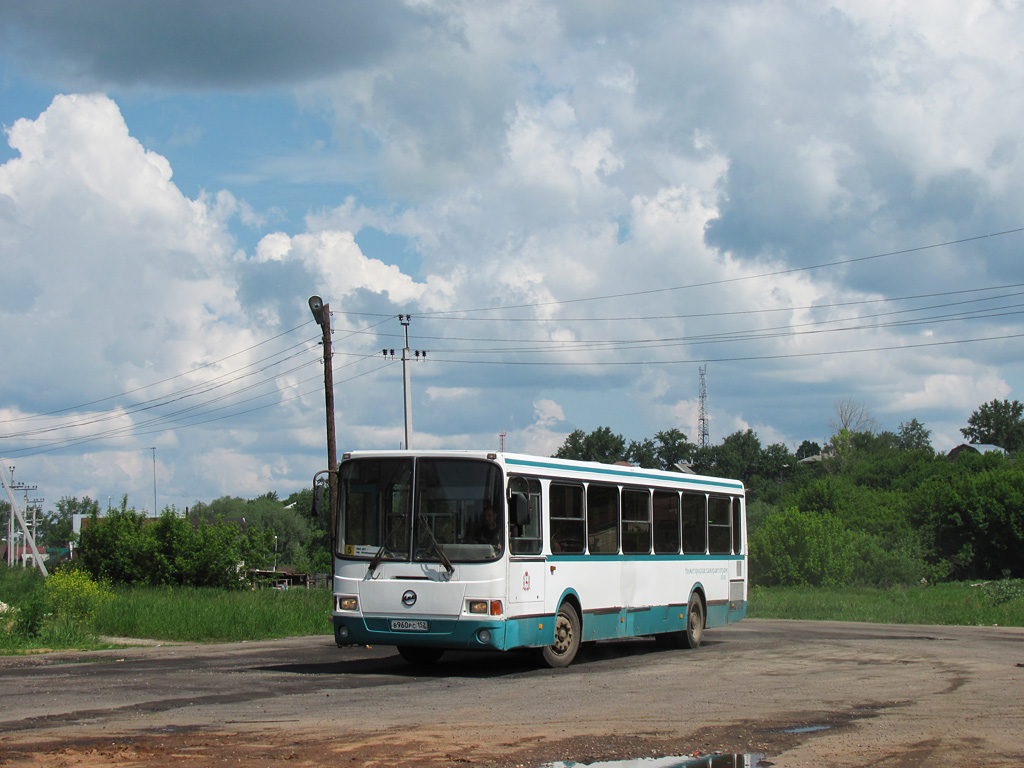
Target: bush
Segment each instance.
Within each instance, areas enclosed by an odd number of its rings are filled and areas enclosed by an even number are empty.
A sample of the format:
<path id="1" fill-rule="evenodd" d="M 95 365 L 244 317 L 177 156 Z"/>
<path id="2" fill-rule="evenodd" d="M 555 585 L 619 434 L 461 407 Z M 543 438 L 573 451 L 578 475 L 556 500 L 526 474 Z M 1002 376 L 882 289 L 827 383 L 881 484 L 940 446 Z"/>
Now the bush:
<path id="1" fill-rule="evenodd" d="M 252 529 L 244 533 L 236 523 L 223 521 L 210 522 L 197 520 L 195 525 L 189 520 L 178 516 L 173 509 L 166 509 L 157 521 L 150 520 L 126 506 L 124 501 L 121 508 L 102 518 L 93 516 L 81 532 L 80 552 L 82 565 L 94 578 L 126 585 L 218 587 L 239 589 L 246 586 L 245 565 L 265 563 L 273 535 L 263 529 Z"/>
<path id="2" fill-rule="evenodd" d="M 72 624 L 85 625 L 91 623 L 99 607 L 114 596 L 112 592 L 106 587 L 94 581 L 85 570 L 74 568 L 61 568 L 50 574 L 46 581 L 46 590 L 55 620 L 68 622 Z"/>
<path id="3" fill-rule="evenodd" d="M 915 536 L 910 534 L 902 538 L 894 539 L 888 536 L 881 536 L 863 532 L 852 533 L 852 544 L 856 556 L 850 582 L 854 586 L 886 587 L 915 584 L 929 575 L 930 571 L 924 560 L 921 544 Z"/>
<path id="4" fill-rule="evenodd" d="M 982 585 L 982 589 L 989 602 L 994 606 L 996 606 L 1024 599 L 1024 579 L 1004 579 L 1004 580 L 989 582 Z"/>
<path id="5" fill-rule="evenodd" d="M 49 611 L 49 607 L 43 577 L 36 569 L 28 569 L 20 567 L 10 568 L 0 562 L 0 601 L 8 607 L 0 617 L 0 635 L 27 637 L 35 635 Z"/>
<path id="6" fill-rule="evenodd" d="M 793 506 L 767 516 L 749 539 L 751 581 L 762 585 L 819 586 L 832 587 L 846 585 L 852 576 L 855 558 L 851 535 L 833 515 L 804 512 Z"/>

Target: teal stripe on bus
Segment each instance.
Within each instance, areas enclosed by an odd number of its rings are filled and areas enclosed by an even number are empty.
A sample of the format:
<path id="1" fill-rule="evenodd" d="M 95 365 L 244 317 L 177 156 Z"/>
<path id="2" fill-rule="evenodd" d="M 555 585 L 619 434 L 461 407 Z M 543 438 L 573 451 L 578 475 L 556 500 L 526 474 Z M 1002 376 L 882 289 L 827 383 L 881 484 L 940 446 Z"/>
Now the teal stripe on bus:
<path id="1" fill-rule="evenodd" d="M 746 555 L 724 555 L 688 554 L 612 554 L 554 553 L 546 556 L 546 561 L 563 562 L 584 562 L 588 563 L 609 562 L 655 562 L 678 561 L 721 563 L 741 562 L 746 559 Z M 512 556 L 511 560 L 516 561 L 516 557 Z"/>
<path id="2" fill-rule="evenodd" d="M 505 458 L 505 464 L 510 465 L 548 470 L 608 475 L 625 478 L 654 480 L 655 481 L 722 488 L 740 491 L 744 490 L 741 482 L 719 479 L 709 479 L 698 476 L 680 474 L 679 478 L 667 477 L 661 474 L 656 475 L 640 471 L 626 471 L 609 466 L 593 467 L 576 465 L 568 466 L 553 463 L 530 461 L 511 458 Z"/>

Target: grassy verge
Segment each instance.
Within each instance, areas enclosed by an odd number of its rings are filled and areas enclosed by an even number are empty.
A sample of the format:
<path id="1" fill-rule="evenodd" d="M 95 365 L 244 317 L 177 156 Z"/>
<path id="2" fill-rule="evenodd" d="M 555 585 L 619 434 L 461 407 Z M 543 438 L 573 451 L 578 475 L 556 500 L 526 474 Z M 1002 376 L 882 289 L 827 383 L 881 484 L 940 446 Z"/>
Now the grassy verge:
<path id="1" fill-rule="evenodd" d="M 857 588 L 828 589 L 787 587 L 753 587 L 749 592 L 748 616 L 753 618 L 850 621 L 903 624 L 1024 626 L 1024 580 L 1007 580 L 977 585 L 966 583 L 950 583 L 885 589 Z"/>
<path id="2" fill-rule="evenodd" d="M 331 592 L 326 589 L 309 589 L 238 591 L 185 588 L 166 589 L 152 588 L 117 588 L 114 598 L 97 612 L 94 628 L 99 635 L 177 641 L 220 642 L 268 639 L 304 635 L 331 634 Z"/>
<path id="3" fill-rule="evenodd" d="M 95 649 L 111 646 L 99 640 L 100 635 L 186 642 L 220 642 L 331 634 L 331 594 L 328 589 L 256 590 L 229 591 L 216 589 L 123 587 L 94 590 L 88 581 L 65 579 L 63 592 L 53 578 L 48 586 L 34 573 L 0 569 L 0 602 L 0 627 L 0 653 L 27 653 L 47 649 Z M 855 588 L 831 589 L 756 586 L 751 589 L 748 616 L 758 618 L 850 621 L 923 624 L 1024 626 L 1024 580 L 1016 579 L 981 584 L 953 583 L 885 589 Z"/>

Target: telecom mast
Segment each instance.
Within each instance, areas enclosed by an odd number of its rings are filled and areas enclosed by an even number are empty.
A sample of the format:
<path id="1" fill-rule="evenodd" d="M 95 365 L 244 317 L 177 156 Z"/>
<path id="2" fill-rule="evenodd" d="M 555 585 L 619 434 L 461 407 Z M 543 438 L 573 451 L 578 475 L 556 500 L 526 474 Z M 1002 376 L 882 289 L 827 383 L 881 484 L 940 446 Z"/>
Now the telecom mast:
<path id="1" fill-rule="evenodd" d="M 701 448 L 706 448 L 709 444 L 709 418 L 706 406 L 707 395 L 706 380 L 706 364 L 699 367 L 699 405 L 698 436 L 697 445 Z"/>

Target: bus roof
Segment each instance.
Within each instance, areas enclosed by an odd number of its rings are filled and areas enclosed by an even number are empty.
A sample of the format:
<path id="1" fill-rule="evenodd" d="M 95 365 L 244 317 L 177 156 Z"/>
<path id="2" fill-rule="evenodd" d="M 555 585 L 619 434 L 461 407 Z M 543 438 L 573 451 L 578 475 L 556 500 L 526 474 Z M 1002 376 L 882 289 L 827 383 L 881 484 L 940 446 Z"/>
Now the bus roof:
<path id="1" fill-rule="evenodd" d="M 661 485 L 675 487 L 696 487 L 707 490 L 720 490 L 743 495 L 744 489 L 742 481 L 731 479 L 623 465 L 545 457 L 524 454 L 479 450 L 415 450 L 370 450 L 346 452 L 342 458 L 397 457 L 476 458 L 497 461 L 505 466 L 507 470 L 542 476 L 566 479 L 591 479 L 627 484 L 631 482 L 641 485 Z"/>

